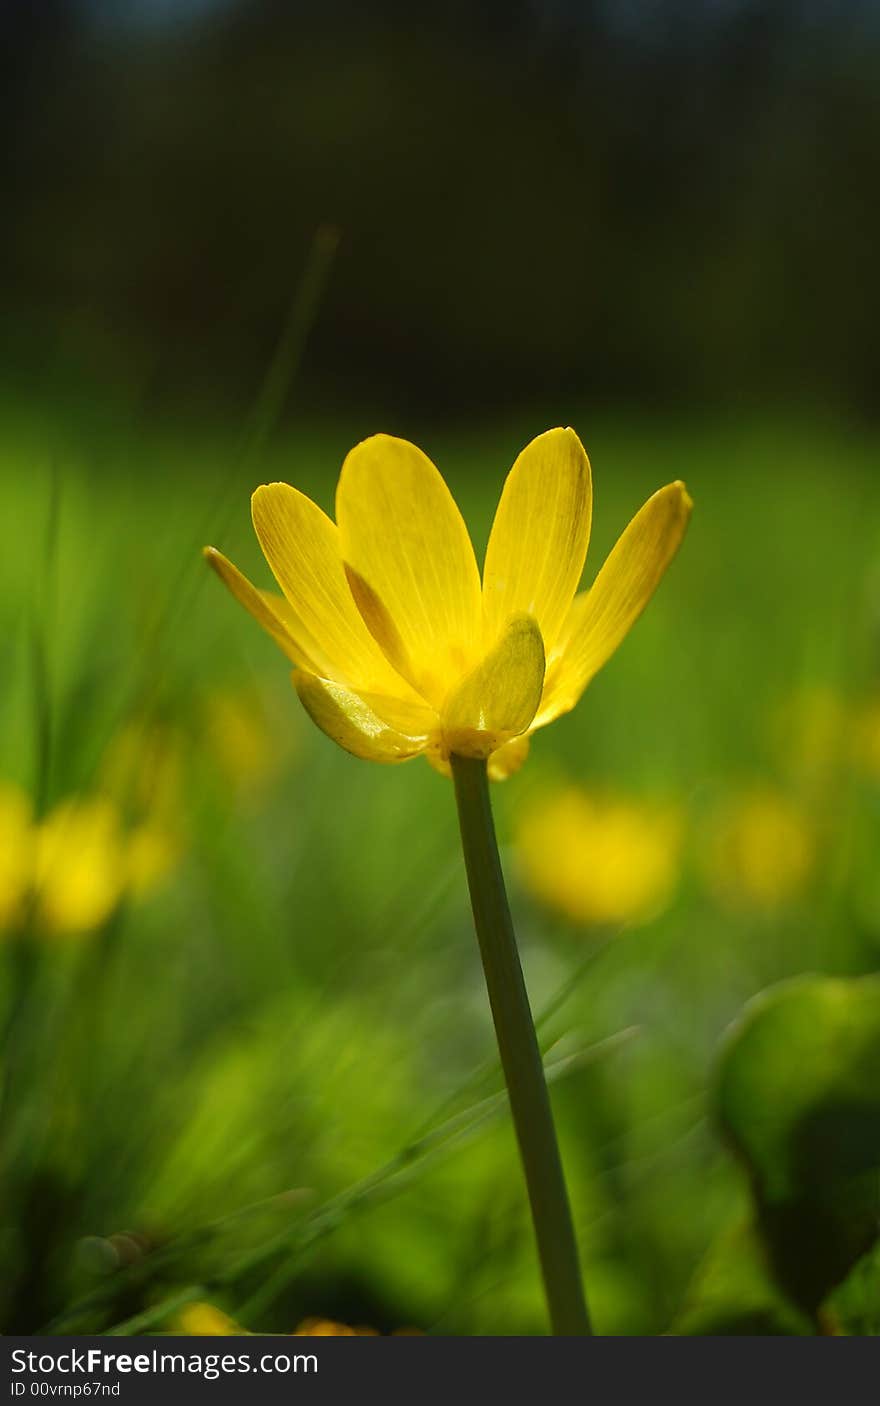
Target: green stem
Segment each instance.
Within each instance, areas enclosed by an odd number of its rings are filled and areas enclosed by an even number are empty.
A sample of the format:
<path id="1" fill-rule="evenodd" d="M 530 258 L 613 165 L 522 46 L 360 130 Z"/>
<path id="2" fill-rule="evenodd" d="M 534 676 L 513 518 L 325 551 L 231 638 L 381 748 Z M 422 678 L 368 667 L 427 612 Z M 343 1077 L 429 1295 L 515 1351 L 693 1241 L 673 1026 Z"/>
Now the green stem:
<path id="1" fill-rule="evenodd" d="M 580 1271 L 575 1235 L 538 1042 L 519 959 L 503 878 L 491 810 L 486 762 L 479 759 L 451 756 L 451 761 L 467 875 L 475 924 L 513 1120 L 523 1166 L 553 1335 L 586 1336 L 591 1332 Z"/>

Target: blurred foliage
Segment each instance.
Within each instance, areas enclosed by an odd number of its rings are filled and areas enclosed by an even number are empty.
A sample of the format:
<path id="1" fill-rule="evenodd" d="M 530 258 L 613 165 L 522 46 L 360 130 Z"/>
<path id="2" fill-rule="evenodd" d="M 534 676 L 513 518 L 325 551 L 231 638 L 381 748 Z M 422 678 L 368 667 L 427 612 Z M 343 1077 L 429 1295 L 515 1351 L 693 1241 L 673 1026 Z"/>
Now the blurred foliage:
<path id="1" fill-rule="evenodd" d="M 880 977 L 868 977 L 853 981 L 803 977 L 770 990 L 754 1001 L 723 1051 L 716 1098 L 724 1128 L 749 1168 L 759 1228 L 777 1278 L 791 1300 L 812 1316 L 860 1258 L 870 1250 L 880 1233 Z"/>
<path id="2" fill-rule="evenodd" d="M 673 1334 L 687 1336 L 803 1336 L 811 1333 L 810 1321 L 799 1313 L 774 1282 L 768 1270 L 763 1248 L 750 1225 L 735 1224 L 719 1235 L 700 1266 L 673 1327 Z"/>

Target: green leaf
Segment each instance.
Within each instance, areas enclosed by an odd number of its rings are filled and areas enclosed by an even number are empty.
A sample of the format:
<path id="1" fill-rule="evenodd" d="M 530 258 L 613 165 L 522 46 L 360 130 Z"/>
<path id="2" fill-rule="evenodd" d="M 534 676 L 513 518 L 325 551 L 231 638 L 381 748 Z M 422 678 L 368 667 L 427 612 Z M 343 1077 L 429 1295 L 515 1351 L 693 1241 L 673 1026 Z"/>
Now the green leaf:
<path id="1" fill-rule="evenodd" d="M 684 1303 L 671 1329 L 673 1335 L 704 1336 L 810 1335 L 811 1323 L 795 1310 L 780 1292 L 769 1274 L 762 1248 L 751 1225 L 740 1223 L 724 1231 L 712 1244 L 689 1289 Z"/>
<path id="2" fill-rule="evenodd" d="M 717 1111 L 724 1131 L 749 1171 L 757 1225 L 773 1274 L 790 1299 L 814 1319 L 823 1300 L 876 1241 L 880 1227 L 880 977 L 845 980 L 810 976 L 777 985 L 751 1002 L 728 1039 L 720 1059 L 716 1090 Z"/>

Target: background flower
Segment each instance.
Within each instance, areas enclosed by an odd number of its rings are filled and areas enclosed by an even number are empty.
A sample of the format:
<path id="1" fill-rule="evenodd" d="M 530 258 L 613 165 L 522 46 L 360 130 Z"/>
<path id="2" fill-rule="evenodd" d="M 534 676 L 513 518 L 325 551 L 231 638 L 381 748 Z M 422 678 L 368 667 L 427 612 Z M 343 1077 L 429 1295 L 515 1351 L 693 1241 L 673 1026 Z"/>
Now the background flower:
<path id="1" fill-rule="evenodd" d="M 817 836 L 809 818 L 790 796 L 765 784 L 758 784 L 744 789 L 721 804 L 710 825 L 705 852 L 705 871 L 710 886 L 720 901 L 735 907 L 766 909 L 771 910 L 803 895 L 817 858 Z"/>
<path id="2" fill-rule="evenodd" d="M 517 857 L 523 882 L 539 900 L 575 923 L 588 926 L 606 926 L 647 920 L 670 901 L 678 876 L 682 836 L 682 819 L 676 807 L 626 797 L 592 793 L 570 784 L 538 794 L 523 810 L 517 828 Z"/>

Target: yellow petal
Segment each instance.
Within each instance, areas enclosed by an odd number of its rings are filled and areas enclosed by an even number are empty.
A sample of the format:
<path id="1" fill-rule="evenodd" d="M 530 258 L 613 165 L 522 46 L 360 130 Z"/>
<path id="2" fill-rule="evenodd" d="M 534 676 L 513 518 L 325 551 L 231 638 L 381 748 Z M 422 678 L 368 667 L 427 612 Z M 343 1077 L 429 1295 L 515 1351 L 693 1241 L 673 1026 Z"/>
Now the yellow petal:
<path id="1" fill-rule="evenodd" d="M 425 751 L 429 741 L 427 732 L 410 734 L 402 730 L 396 723 L 412 726 L 437 720 L 426 708 L 421 715 L 396 699 L 371 695 L 365 698 L 342 685 L 301 671 L 294 671 L 293 681 L 301 701 L 312 719 L 323 732 L 346 751 L 362 759 L 386 763 L 403 761 Z"/>
<path id="2" fill-rule="evenodd" d="M 452 779 L 452 772 L 450 763 L 448 757 L 443 754 L 442 749 L 438 746 L 432 746 L 424 754 L 426 760 L 434 770 L 447 779 Z"/>
<path id="3" fill-rule="evenodd" d="M 339 547 L 339 535 L 335 524 L 306 496 L 285 483 L 274 483 L 258 488 L 252 497 L 252 513 L 255 530 L 269 565 L 286 598 L 313 665 L 305 668 L 342 683 L 383 692 L 409 692 L 401 679 L 395 675 L 364 624 L 348 588 Z"/>
<path id="4" fill-rule="evenodd" d="M 490 755 L 487 766 L 489 779 L 493 781 L 502 781 L 507 779 L 518 771 L 527 759 L 530 747 L 530 738 L 527 732 L 512 739 Z"/>
<path id="5" fill-rule="evenodd" d="M 483 576 L 483 607 L 487 642 L 494 639 L 513 615 L 528 614 L 537 620 L 548 655 L 565 621 L 583 571 L 591 525 L 592 495 L 590 463 L 578 437 L 572 429 L 552 429 L 537 437 L 521 452 L 509 474 L 500 499 L 488 545 Z"/>
<path id="6" fill-rule="evenodd" d="M 295 639 L 292 632 L 299 623 L 283 598 L 259 590 L 217 549 L 209 546 L 203 549 L 205 559 L 234 596 L 272 637 L 291 661 L 302 667 L 313 669 L 319 666 L 310 656 L 304 643 Z"/>
<path id="7" fill-rule="evenodd" d="M 430 460 L 413 444 L 385 435 L 377 435 L 356 446 L 345 459 L 338 486 L 336 504 L 342 550 L 352 591 L 365 621 L 393 665 L 426 699 L 437 705 L 478 656 L 480 624 L 480 581 L 473 550 L 464 521 L 444 481 Z"/>
<path id="8" fill-rule="evenodd" d="M 615 651 L 649 601 L 683 539 L 693 504 L 683 483 L 677 481 L 657 491 L 633 518 L 603 565 L 591 589 L 575 598 L 558 646 L 558 657 L 548 674 L 547 685 L 535 726 L 542 726 L 575 705 L 590 680 Z"/>
<path id="9" fill-rule="evenodd" d="M 542 638 L 536 621 L 527 615 L 512 619 L 497 644 L 452 693 L 443 708 L 441 716 L 444 746 L 447 751 L 466 756 L 486 757 L 530 726 L 541 697 L 544 674 L 544 654 Z"/>

